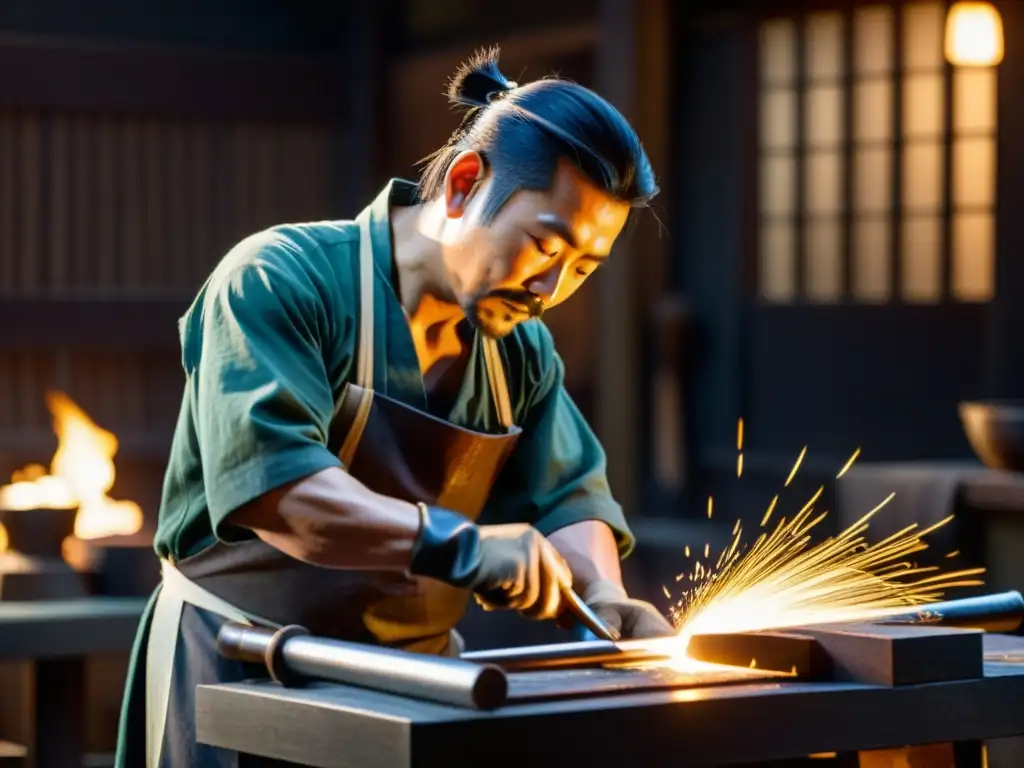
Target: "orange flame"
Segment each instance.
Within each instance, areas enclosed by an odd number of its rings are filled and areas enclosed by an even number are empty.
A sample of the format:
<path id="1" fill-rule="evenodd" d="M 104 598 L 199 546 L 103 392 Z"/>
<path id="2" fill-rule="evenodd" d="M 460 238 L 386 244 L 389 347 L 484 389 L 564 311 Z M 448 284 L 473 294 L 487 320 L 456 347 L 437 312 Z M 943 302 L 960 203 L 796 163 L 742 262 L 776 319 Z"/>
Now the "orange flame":
<path id="1" fill-rule="evenodd" d="M 50 475 L 39 464 L 29 465 L 13 473 L 11 483 L 0 487 L 0 507 L 19 510 L 78 507 L 74 533 L 78 539 L 91 539 L 116 535 L 131 535 L 140 530 L 143 521 L 141 509 L 135 502 L 112 500 L 107 494 L 114 484 L 116 474 L 113 459 L 118 449 L 118 441 L 115 435 L 99 427 L 63 392 L 48 392 L 47 403 L 53 417 L 53 427 L 58 439 L 58 447 L 51 461 Z M 7 536 L 0 525 L 0 553 L 6 548 Z"/>

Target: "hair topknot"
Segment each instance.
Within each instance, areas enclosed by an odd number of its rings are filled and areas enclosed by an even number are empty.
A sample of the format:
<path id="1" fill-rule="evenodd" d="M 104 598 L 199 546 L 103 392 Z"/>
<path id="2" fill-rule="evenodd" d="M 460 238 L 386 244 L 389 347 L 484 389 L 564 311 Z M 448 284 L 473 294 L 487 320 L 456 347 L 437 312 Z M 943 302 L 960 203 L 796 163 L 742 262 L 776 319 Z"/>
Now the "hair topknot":
<path id="1" fill-rule="evenodd" d="M 472 57 L 461 65 L 451 79 L 446 90 L 447 99 L 453 104 L 469 107 L 484 107 L 495 95 L 517 87 L 517 83 L 508 80 L 501 72 L 498 65 L 500 50 L 498 45 L 490 48 L 477 51 Z"/>
<path id="2" fill-rule="evenodd" d="M 481 215 L 483 221 L 489 221 L 517 190 L 549 190 L 561 159 L 571 161 L 592 183 L 616 198 L 641 208 L 659 192 L 650 162 L 634 129 L 616 108 L 585 86 L 551 76 L 522 86 L 506 78 L 498 67 L 499 47 L 492 47 L 478 51 L 457 69 L 445 89 L 449 103 L 465 110 L 461 123 L 446 144 L 425 159 L 419 186 L 420 199 L 433 200 L 444 193 L 446 176 L 453 162 L 464 149 L 479 152 L 493 176 Z"/>

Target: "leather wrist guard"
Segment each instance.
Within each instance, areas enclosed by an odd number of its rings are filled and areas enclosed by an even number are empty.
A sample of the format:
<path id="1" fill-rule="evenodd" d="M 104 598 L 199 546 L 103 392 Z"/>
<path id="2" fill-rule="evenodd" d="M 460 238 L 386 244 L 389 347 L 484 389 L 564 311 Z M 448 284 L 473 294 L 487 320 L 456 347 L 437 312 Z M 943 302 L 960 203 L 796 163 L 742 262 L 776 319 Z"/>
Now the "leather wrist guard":
<path id="1" fill-rule="evenodd" d="M 481 561 L 480 534 L 476 525 L 458 513 L 420 503 L 420 530 L 414 546 L 409 571 L 412 575 L 428 577 L 459 587 L 470 587 L 475 577 Z"/>

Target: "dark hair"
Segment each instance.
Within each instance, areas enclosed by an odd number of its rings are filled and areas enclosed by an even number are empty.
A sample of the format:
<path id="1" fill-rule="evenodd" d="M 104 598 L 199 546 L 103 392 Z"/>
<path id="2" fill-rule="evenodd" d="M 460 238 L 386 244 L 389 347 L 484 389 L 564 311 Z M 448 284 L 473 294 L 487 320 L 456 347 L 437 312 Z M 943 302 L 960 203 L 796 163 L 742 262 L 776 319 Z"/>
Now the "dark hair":
<path id="1" fill-rule="evenodd" d="M 479 152 L 495 175 L 483 218 L 489 221 L 517 190 L 524 189 L 540 191 L 550 189 L 559 158 L 568 158 L 597 186 L 617 199 L 643 208 L 659 191 L 650 162 L 634 129 L 616 108 L 592 91 L 576 83 L 551 77 L 521 85 L 506 79 L 498 67 L 499 51 L 497 47 L 478 53 L 460 67 L 449 83 L 447 94 L 450 103 L 469 108 L 463 120 L 446 145 L 427 158 L 419 187 L 420 199 L 429 200 L 442 195 L 445 175 L 457 155 L 468 148 Z"/>

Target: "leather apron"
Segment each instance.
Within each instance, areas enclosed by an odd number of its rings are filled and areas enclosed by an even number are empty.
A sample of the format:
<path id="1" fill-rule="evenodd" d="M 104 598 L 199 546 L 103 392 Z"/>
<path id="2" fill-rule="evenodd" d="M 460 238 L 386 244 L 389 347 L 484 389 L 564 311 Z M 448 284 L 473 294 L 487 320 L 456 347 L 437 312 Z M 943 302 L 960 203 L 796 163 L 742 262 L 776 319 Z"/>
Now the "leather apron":
<path id="1" fill-rule="evenodd" d="M 371 572 L 319 568 L 291 558 L 256 538 L 235 544 L 218 543 L 177 563 L 162 562 L 163 579 L 154 610 L 146 654 L 146 746 L 148 768 L 159 768 L 165 741 L 195 728 L 167 727 L 168 719 L 194 717 L 193 713 L 168 711 L 172 687 L 176 686 L 174 663 L 186 605 L 209 612 L 224 620 L 243 621 L 273 627 L 299 623 L 316 635 L 391 646 L 419 652 L 459 654 L 461 644 L 454 629 L 467 608 L 469 593 L 434 580 L 412 577 L 400 572 Z M 352 475 L 375 492 L 413 502 L 423 502 L 453 510 L 475 521 L 483 508 L 495 480 L 521 432 L 513 423 L 506 379 L 496 343 L 489 338 L 483 341 L 489 384 L 503 434 L 487 434 L 465 429 L 373 391 L 374 268 L 368 216 L 360 220 L 360 315 L 356 383 L 346 385 L 331 428 L 333 445 L 340 445 L 339 457 Z M 192 675 L 186 687 L 194 688 L 199 681 Z M 203 660 L 203 666 L 216 666 L 216 660 Z M 197 644 L 186 639 L 189 652 Z"/>

